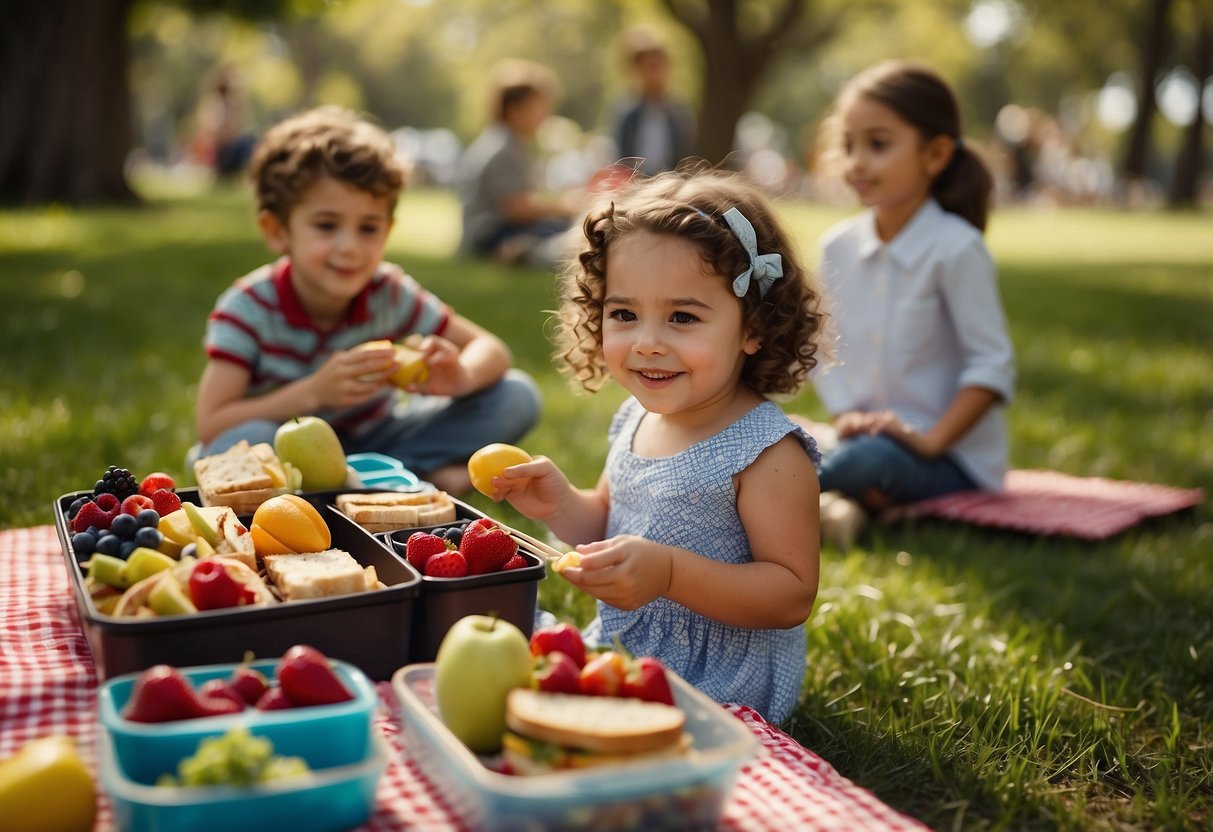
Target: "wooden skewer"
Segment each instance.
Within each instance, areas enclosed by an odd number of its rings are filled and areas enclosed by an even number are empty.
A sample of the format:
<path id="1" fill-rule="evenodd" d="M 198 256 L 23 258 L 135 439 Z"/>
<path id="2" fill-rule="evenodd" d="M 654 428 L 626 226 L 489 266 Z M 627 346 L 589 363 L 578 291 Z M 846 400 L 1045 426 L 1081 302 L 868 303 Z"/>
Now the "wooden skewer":
<path id="1" fill-rule="evenodd" d="M 565 553 L 558 550 L 538 539 L 518 530 L 503 524 L 499 521 L 495 521 L 508 534 L 538 550 L 541 554 L 550 559 L 557 559 L 562 557 Z"/>

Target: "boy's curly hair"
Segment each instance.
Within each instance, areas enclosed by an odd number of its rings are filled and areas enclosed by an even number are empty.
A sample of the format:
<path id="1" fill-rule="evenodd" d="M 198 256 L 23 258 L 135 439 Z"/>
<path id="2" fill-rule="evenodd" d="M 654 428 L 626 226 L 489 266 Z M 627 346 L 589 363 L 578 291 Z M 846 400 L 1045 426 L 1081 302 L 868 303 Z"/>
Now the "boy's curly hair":
<path id="1" fill-rule="evenodd" d="M 249 165 L 248 175 L 254 186 L 258 210 L 268 210 L 284 223 L 288 222 L 290 213 L 310 187 L 323 176 L 329 176 L 388 201 L 389 214 L 393 212 L 405 182 L 405 172 L 390 138 L 381 128 L 359 117 L 351 111 L 335 107 L 319 107 L 282 121 L 267 131 L 257 145 Z"/>
<path id="2" fill-rule="evenodd" d="M 706 265 L 730 283 L 751 264 L 740 242 L 721 215 L 736 206 L 754 226 L 758 253 L 780 253 L 784 273 L 761 298 L 756 279 L 740 301 L 745 331 L 760 337 L 762 348 L 743 362 L 741 382 L 764 396 L 796 393 L 814 367 L 825 316 L 814 277 L 804 268 L 789 236 L 778 222 L 761 191 L 734 174 L 692 167 L 633 182 L 603 199 L 603 203 L 590 210 L 583 224 L 585 243 L 579 254 L 568 262 L 562 275 L 555 336 L 557 362 L 569 380 L 589 391 L 599 390 L 608 376 L 603 356 L 602 321 L 609 253 L 613 243 L 636 231 L 673 235 L 696 244 Z"/>

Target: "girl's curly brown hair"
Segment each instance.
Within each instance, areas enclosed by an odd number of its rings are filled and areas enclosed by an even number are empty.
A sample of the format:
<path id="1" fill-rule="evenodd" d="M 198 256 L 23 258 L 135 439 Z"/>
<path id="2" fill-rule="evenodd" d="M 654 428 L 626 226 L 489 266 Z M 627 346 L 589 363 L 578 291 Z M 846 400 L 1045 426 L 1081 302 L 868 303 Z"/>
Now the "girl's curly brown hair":
<path id="1" fill-rule="evenodd" d="M 563 373 L 587 391 L 599 390 L 608 377 L 603 355 L 602 322 L 608 260 L 612 244 L 637 230 L 674 236 L 695 243 L 706 266 L 729 282 L 750 266 L 748 255 L 721 215 L 734 206 L 754 225 L 758 253 L 780 253 L 784 274 L 762 297 L 755 279 L 740 302 L 745 330 L 761 339 L 761 349 L 744 361 L 740 382 L 764 396 L 796 393 L 817 361 L 818 341 L 822 333 L 824 314 L 813 276 L 804 268 L 789 236 L 781 227 L 761 191 L 735 174 L 700 168 L 686 168 L 633 182 L 611 195 L 589 212 L 583 224 L 585 245 L 568 263 L 562 275 L 555 336 L 555 357 Z"/>
<path id="2" fill-rule="evenodd" d="M 248 175 L 254 186 L 257 208 L 271 212 L 284 224 L 288 222 L 290 213 L 310 187 L 323 176 L 329 176 L 387 201 L 390 215 L 404 186 L 405 173 L 390 138 L 382 129 L 347 110 L 335 107 L 320 107 L 290 118 L 271 127 L 259 142 L 250 162 Z"/>

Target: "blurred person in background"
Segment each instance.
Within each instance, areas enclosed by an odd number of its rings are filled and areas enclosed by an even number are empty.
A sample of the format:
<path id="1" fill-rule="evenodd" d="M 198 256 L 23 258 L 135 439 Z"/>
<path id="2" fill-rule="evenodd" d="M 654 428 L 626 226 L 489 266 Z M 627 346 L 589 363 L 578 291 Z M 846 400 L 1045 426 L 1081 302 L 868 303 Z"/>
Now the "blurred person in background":
<path id="1" fill-rule="evenodd" d="M 666 46 L 648 29 L 636 28 L 626 33 L 623 40 L 623 48 L 634 85 L 634 92 L 615 106 L 611 120 L 613 136 L 619 157 L 635 167 L 638 172 L 649 176 L 676 168 L 679 162 L 691 154 L 696 128 L 694 115 L 686 103 L 671 97 L 669 87 L 671 60 Z"/>

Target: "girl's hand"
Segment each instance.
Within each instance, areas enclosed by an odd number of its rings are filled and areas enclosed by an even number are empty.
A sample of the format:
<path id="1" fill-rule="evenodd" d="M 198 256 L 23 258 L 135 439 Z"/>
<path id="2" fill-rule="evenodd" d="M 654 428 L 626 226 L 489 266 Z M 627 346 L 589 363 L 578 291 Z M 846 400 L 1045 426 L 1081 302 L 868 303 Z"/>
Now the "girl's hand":
<path id="1" fill-rule="evenodd" d="M 387 375 L 395 369 L 394 350 L 389 349 L 340 350 L 333 353 L 309 379 L 309 391 L 315 404 L 307 410 L 335 409 L 357 406 L 370 398 L 385 385 Z"/>
<path id="2" fill-rule="evenodd" d="M 428 369 L 428 377 L 425 382 L 410 384 L 405 388 L 408 392 L 426 395 L 458 397 L 469 393 L 470 383 L 469 376 L 460 361 L 460 349 L 450 341 L 437 335 L 429 335 L 423 339 L 419 348 Z"/>
<path id="3" fill-rule="evenodd" d="M 504 499 L 528 518 L 544 521 L 556 514 L 565 504 L 573 490 L 571 483 L 559 468 L 546 456 L 536 456 L 529 462 L 507 467 L 500 476 L 492 478 L 491 483 L 495 490 L 491 498 L 498 502 Z"/>
<path id="4" fill-rule="evenodd" d="M 634 535 L 620 535 L 607 540 L 576 546 L 581 558 L 579 566 L 566 569 L 560 574 L 580 589 L 608 604 L 622 610 L 635 610 L 667 592 L 670 586 L 672 570 L 672 548 Z"/>

